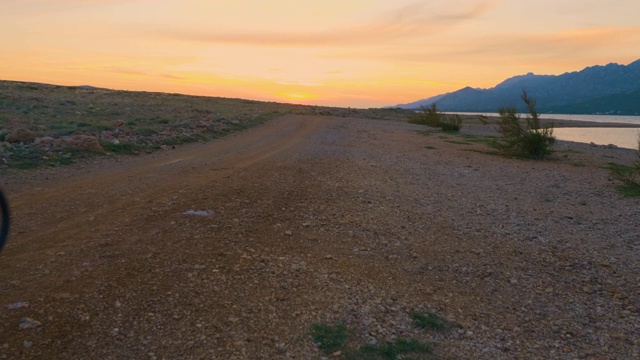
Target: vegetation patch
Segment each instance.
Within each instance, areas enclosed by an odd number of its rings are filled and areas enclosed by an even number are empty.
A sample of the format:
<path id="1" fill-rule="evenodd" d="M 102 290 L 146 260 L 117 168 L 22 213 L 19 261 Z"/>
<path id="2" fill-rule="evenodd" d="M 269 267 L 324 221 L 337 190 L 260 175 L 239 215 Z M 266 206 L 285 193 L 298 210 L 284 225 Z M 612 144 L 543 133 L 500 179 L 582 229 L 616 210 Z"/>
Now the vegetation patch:
<path id="1" fill-rule="evenodd" d="M 577 150 L 571 149 L 564 149 L 557 152 L 564 153 L 571 153 L 578 154 L 583 152 Z"/>
<path id="2" fill-rule="evenodd" d="M 453 328 L 459 328 L 459 325 L 451 322 L 444 318 L 431 311 L 427 310 L 415 310 L 417 311 L 412 311 L 409 315 L 413 322 L 414 326 L 424 330 L 439 330 L 437 331 Z"/>
<path id="3" fill-rule="evenodd" d="M 488 150 L 470 149 L 463 149 L 463 151 L 467 151 L 472 152 L 479 153 L 487 155 L 497 155 L 499 156 L 504 155 L 500 152 L 495 150 Z"/>
<path id="4" fill-rule="evenodd" d="M 431 355 L 433 351 L 433 345 L 429 343 L 424 343 L 414 339 L 399 338 L 391 342 L 385 342 L 375 345 L 363 345 L 356 354 L 350 355 L 346 358 L 355 360 L 358 359 L 369 359 L 373 360 L 380 359 L 388 360 L 405 359 L 410 359 L 409 355 Z"/>
<path id="5" fill-rule="evenodd" d="M 616 189 L 622 196 L 627 197 L 640 197 L 640 186 L 629 184 L 624 184 L 617 186 Z"/>
<path id="6" fill-rule="evenodd" d="M 447 115 L 438 111 L 435 102 L 429 107 L 423 107 L 408 121 L 411 123 L 425 125 L 436 128 L 440 128 L 444 131 L 453 132 L 458 132 L 461 130 L 463 121 L 461 116 L 457 115 Z"/>
<path id="7" fill-rule="evenodd" d="M 143 147 L 139 145 L 131 143 L 112 143 L 103 143 L 102 145 L 105 151 L 110 152 L 114 154 L 121 155 L 132 155 L 140 153 L 143 149 Z"/>
<path id="8" fill-rule="evenodd" d="M 488 144 L 490 145 L 495 143 L 496 141 L 496 137 L 492 136 L 487 136 L 475 135 L 465 134 L 461 136 L 467 141 L 475 143 L 483 143 Z"/>
<path id="9" fill-rule="evenodd" d="M 377 360 L 414 359 L 436 359 L 434 352 L 434 345 L 427 341 L 421 341 L 417 339 L 401 337 L 387 341 L 375 342 L 359 345 L 357 341 L 353 341 L 355 332 L 346 327 L 343 322 L 331 325 L 324 323 L 316 323 L 312 325 L 309 334 L 318 348 L 328 355 L 338 358 L 358 360 L 363 359 Z M 455 328 L 461 328 L 461 326 L 446 319 L 431 311 L 425 310 L 418 310 L 408 313 L 415 327 L 422 330 L 446 331 Z"/>
<path id="10" fill-rule="evenodd" d="M 472 145 L 472 143 L 471 142 L 456 140 L 445 140 L 445 142 L 456 144 L 465 145 Z"/>
<path id="11" fill-rule="evenodd" d="M 631 166 L 613 163 L 609 163 L 608 168 L 613 177 L 622 183 L 622 184 L 617 187 L 618 192 L 627 197 L 636 197 L 640 196 L 640 136 L 638 139 L 638 145 L 637 158 Z"/>
<path id="12" fill-rule="evenodd" d="M 311 326 L 310 333 L 315 344 L 322 350 L 329 354 L 344 348 L 349 338 L 349 333 L 346 327 L 342 324 L 329 325 L 322 323 L 316 323 Z"/>

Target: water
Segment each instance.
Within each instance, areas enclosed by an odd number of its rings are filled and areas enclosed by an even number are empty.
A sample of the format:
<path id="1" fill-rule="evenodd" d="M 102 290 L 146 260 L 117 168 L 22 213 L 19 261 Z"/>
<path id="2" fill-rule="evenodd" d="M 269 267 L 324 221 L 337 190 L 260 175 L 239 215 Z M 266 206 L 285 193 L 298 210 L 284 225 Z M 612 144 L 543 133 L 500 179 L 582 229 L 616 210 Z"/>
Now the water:
<path id="1" fill-rule="evenodd" d="M 590 143 L 592 142 L 599 145 L 605 145 L 612 144 L 623 148 L 638 149 L 638 138 L 640 135 L 640 128 L 572 128 L 555 128 L 553 134 L 557 139 L 577 142 Z"/>
<path id="2" fill-rule="evenodd" d="M 543 119 L 573 120 L 580 121 L 586 121 L 606 123 L 620 123 L 640 125 L 640 116 L 627 116 L 605 115 L 581 115 L 559 114 L 542 114 L 539 116 Z"/>
<path id="3" fill-rule="evenodd" d="M 640 128 L 617 128 L 595 127 L 590 128 L 578 127 L 574 128 L 570 127 L 554 128 L 554 135 L 557 139 L 562 140 L 596 144 L 601 145 L 613 144 L 619 147 L 637 149 L 638 147 L 638 139 Z M 640 116 L 593 115 L 550 114 L 541 114 L 540 117 L 544 119 L 568 120 L 598 122 L 603 123 L 619 123 L 640 125 Z M 500 116 L 497 113 L 458 113 L 462 115 L 473 115 Z"/>

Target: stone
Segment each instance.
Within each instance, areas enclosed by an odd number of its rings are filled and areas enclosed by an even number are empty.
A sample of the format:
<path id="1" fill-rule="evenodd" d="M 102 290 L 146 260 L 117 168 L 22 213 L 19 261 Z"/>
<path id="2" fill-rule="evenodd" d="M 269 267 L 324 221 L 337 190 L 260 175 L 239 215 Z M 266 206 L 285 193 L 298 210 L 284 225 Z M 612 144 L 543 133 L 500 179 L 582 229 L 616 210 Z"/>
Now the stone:
<path id="1" fill-rule="evenodd" d="M 32 319 L 28 317 L 24 317 L 20 319 L 20 322 L 18 327 L 22 330 L 27 329 L 32 329 L 40 327 L 42 325 L 39 321 Z"/>
<path id="2" fill-rule="evenodd" d="M 18 302 L 10 304 L 6 306 L 7 310 L 17 310 L 29 307 L 29 303 L 25 301 L 21 301 L 23 302 Z"/>

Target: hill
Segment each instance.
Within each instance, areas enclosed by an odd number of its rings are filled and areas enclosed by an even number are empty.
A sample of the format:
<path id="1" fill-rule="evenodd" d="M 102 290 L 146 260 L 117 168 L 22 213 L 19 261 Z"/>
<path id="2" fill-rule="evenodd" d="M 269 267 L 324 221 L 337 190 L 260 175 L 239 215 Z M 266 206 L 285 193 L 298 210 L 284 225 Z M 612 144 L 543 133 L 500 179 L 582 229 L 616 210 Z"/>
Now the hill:
<path id="1" fill-rule="evenodd" d="M 128 154 L 154 151 L 182 143 L 211 140 L 259 124 L 269 119 L 288 113 L 403 120 L 407 118 L 409 111 L 393 109 L 350 109 L 265 102 L 249 100 L 149 92 L 112 90 L 93 87 L 89 85 L 75 86 L 61 86 L 29 82 L 0 81 L 0 170 L 8 167 L 29 168 L 45 165 L 53 166 L 73 162 L 75 158 L 100 154 Z"/>
<path id="2" fill-rule="evenodd" d="M 440 110 L 466 112 L 496 112 L 499 107 L 513 105 L 520 111 L 524 111 L 519 97 L 523 89 L 537 100 L 539 113 L 603 114 L 640 115 L 640 59 L 626 66 L 613 63 L 603 66 L 598 65 L 586 68 L 581 71 L 567 73 L 560 75 L 536 75 L 532 73 L 512 77 L 490 89 L 480 89 L 468 87 L 452 92 L 406 104 L 397 105 L 397 107 L 408 109 L 416 109 L 435 102 Z"/>

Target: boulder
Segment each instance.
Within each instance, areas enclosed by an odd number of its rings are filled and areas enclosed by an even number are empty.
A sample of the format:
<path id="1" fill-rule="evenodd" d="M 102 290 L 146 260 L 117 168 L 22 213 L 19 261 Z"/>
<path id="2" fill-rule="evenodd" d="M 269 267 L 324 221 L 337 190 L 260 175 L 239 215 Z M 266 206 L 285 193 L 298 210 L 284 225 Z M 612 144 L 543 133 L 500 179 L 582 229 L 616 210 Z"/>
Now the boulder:
<path id="1" fill-rule="evenodd" d="M 36 135 L 33 131 L 23 128 L 18 128 L 10 133 L 5 137 L 5 141 L 9 143 L 31 143 L 35 141 Z"/>

